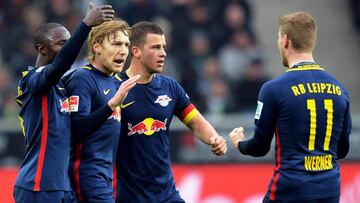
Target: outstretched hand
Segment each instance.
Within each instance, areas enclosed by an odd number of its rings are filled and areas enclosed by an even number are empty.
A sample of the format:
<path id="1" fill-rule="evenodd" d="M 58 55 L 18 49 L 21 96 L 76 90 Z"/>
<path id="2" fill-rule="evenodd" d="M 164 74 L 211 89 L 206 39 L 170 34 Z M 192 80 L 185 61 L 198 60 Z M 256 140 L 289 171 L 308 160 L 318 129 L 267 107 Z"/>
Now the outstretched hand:
<path id="1" fill-rule="evenodd" d="M 115 95 L 111 98 L 108 102 L 109 107 L 113 110 L 115 110 L 116 106 L 122 105 L 121 104 L 127 95 L 130 90 L 135 86 L 140 77 L 140 75 L 136 75 L 136 76 L 130 78 L 121 84 Z"/>
<path id="2" fill-rule="evenodd" d="M 98 25 L 106 21 L 109 21 L 113 19 L 115 11 L 113 10 L 111 5 L 107 5 L 95 6 L 91 3 L 89 3 L 89 7 L 86 15 L 83 21 L 86 25 L 90 26 L 90 27 Z"/>
<path id="3" fill-rule="evenodd" d="M 246 140 L 245 139 L 244 131 L 243 127 L 237 127 L 239 128 L 234 128 L 229 134 L 229 136 L 231 140 L 234 147 L 235 148 L 237 149 L 238 147 L 238 142 Z"/>
<path id="4" fill-rule="evenodd" d="M 210 137 L 210 145 L 212 146 L 211 150 L 215 155 L 220 156 L 225 154 L 227 150 L 227 146 L 226 141 L 222 136 L 219 136 L 215 137 Z"/>

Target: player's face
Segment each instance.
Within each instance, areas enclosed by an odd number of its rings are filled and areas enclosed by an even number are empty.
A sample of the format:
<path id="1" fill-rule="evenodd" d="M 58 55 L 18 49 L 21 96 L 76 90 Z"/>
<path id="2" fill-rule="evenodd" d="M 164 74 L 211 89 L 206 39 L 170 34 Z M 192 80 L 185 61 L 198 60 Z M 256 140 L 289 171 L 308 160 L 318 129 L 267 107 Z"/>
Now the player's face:
<path id="1" fill-rule="evenodd" d="M 99 58 L 101 62 L 103 67 L 110 73 L 116 73 L 121 72 L 124 66 L 127 55 L 128 57 L 129 49 L 129 45 L 130 43 L 128 35 L 122 31 L 117 31 L 117 32 L 109 37 L 104 39 L 99 49 L 100 49 L 98 53 L 100 53 Z"/>
<path id="2" fill-rule="evenodd" d="M 162 73 L 166 55 L 165 48 L 166 44 L 165 37 L 164 35 L 161 35 L 150 33 L 148 35 L 147 33 L 146 41 L 141 50 L 141 62 L 147 69 L 150 74 L 155 73 Z"/>
<path id="3" fill-rule="evenodd" d="M 64 27 L 57 27 L 50 30 L 48 35 L 46 36 L 48 40 L 48 44 L 44 46 L 47 48 L 47 54 L 49 61 L 52 61 L 65 43 L 70 37 L 70 34 L 68 30 Z"/>
<path id="4" fill-rule="evenodd" d="M 284 37 L 286 36 L 282 36 L 280 31 L 279 29 L 278 36 L 278 40 L 277 44 L 279 51 L 282 63 L 285 67 L 288 67 L 288 62 L 285 54 L 285 50 L 284 39 L 285 41 Z"/>

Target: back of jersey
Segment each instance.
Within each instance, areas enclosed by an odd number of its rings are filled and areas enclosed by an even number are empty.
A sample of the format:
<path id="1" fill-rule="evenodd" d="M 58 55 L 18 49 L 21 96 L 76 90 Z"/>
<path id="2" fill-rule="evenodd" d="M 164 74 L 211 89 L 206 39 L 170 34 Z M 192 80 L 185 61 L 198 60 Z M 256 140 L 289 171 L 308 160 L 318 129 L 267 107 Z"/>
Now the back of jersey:
<path id="1" fill-rule="evenodd" d="M 263 88 L 259 96 L 259 101 L 271 107 L 272 120 L 276 138 L 276 166 L 274 176 L 269 186 L 267 197 L 271 199 L 286 200 L 298 200 L 319 199 L 339 196 L 340 190 L 340 177 L 338 161 L 338 157 L 339 145 L 350 135 L 351 123 L 349 108 L 349 99 L 348 94 L 341 83 L 316 64 L 297 66 L 287 70 L 282 76 L 266 84 Z M 266 127 L 260 123 L 257 123 L 257 130 L 262 131 L 266 131 Z"/>

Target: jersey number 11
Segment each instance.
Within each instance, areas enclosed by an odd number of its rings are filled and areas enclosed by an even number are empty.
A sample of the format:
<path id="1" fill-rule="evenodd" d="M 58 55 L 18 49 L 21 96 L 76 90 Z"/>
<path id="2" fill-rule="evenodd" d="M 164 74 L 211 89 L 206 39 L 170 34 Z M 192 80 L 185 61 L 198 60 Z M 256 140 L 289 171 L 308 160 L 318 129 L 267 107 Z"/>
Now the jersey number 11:
<path id="1" fill-rule="evenodd" d="M 307 108 L 310 112 L 310 133 L 308 147 L 309 150 L 314 150 L 315 146 L 316 129 L 317 125 L 316 103 L 315 99 L 308 99 L 307 102 Z M 324 108 L 325 108 L 327 112 L 326 133 L 323 147 L 325 151 L 329 151 L 330 140 L 332 132 L 333 120 L 333 100 L 331 99 L 325 99 L 324 102 Z"/>

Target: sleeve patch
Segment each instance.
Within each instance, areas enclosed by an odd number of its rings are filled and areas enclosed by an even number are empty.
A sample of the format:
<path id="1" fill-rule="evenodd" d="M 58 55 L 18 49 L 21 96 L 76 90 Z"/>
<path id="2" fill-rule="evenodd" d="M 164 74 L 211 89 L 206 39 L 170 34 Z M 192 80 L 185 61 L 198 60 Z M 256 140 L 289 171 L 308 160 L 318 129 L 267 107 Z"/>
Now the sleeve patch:
<path id="1" fill-rule="evenodd" d="M 70 102 L 69 106 L 70 112 L 78 112 L 79 102 L 79 96 L 71 96 L 69 100 L 70 101 L 69 104 Z"/>
<path id="2" fill-rule="evenodd" d="M 257 106 L 255 115 L 255 119 L 260 119 L 263 106 L 263 102 L 259 101 L 257 101 Z"/>

